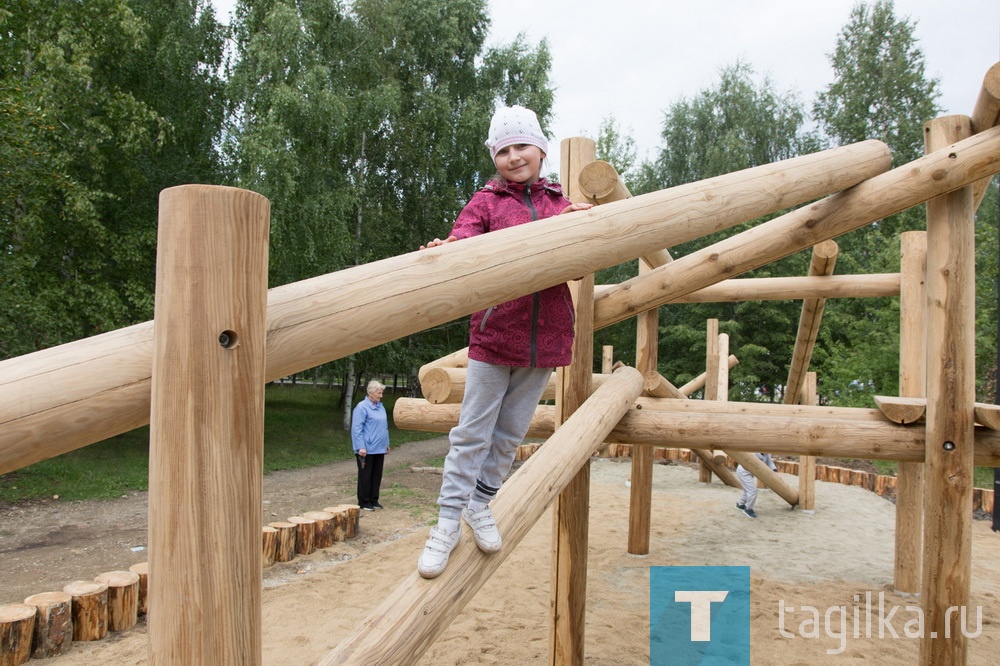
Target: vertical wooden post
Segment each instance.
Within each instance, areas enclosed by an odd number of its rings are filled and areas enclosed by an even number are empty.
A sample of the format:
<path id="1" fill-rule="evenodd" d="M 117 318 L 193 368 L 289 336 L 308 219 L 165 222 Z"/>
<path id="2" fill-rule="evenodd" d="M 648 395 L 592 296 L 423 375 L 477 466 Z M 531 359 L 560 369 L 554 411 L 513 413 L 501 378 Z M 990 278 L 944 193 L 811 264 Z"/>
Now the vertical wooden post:
<path id="1" fill-rule="evenodd" d="M 960 607 L 967 607 L 970 599 L 974 402 L 974 333 L 974 235 L 972 187 L 967 186 L 927 201 L 927 393 L 924 522 L 924 557 L 922 592 L 925 615 L 920 650 L 920 664 L 931 666 L 965 664 L 967 660 L 967 639 L 962 632 Z M 972 133 L 968 116 L 949 116 L 929 121 L 925 127 L 927 151 L 940 150 Z"/>
<path id="2" fill-rule="evenodd" d="M 923 231 L 912 231 L 901 234 L 900 342 L 899 395 L 903 397 L 926 397 L 926 294 L 925 290 L 927 233 Z M 921 584 L 924 463 L 899 462 L 897 473 L 895 527 L 894 588 L 897 593 L 905 595 L 919 593 Z"/>
<path id="3" fill-rule="evenodd" d="M 584 659 L 585 613 L 590 481 L 589 460 L 556 498 L 553 510 L 553 545 L 550 636 L 548 657 L 550 664 L 582 664 Z M 593 370 L 593 301 L 594 279 L 593 274 L 573 283 L 577 313 L 572 364 L 557 371 L 556 419 L 557 429 L 588 398 Z M 585 201 L 579 191 L 577 176 L 584 165 L 594 160 L 596 144 L 590 139 L 575 137 L 562 141 L 562 179 L 568 198 L 573 201 Z"/>
<path id="4" fill-rule="evenodd" d="M 815 492 L 816 456 L 799 455 L 799 509 L 811 514 L 815 511 Z M 805 372 L 805 379 L 800 391 L 802 405 L 816 405 L 818 401 L 818 384 L 816 372 Z"/>
<path id="5" fill-rule="evenodd" d="M 164 189 L 160 197 L 151 405 L 149 516 L 149 664 L 186 664 L 191 666 L 260 665 L 262 660 L 260 508 L 262 499 L 263 405 L 269 204 L 264 197 L 249 191 L 223 187 L 192 185 Z"/>
<path id="6" fill-rule="evenodd" d="M 703 400 L 717 400 L 719 393 L 719 320 L 714 318 L 707 320 L 706 343 L 706 379 Z M 699 459 L 699 481 L 705 483 L 711 483 L 712 473 L 705 461 Z"/>
<path id="7" fill-rule="evenodd" d="M 649 551 L 654 451 L 652 447 L 642 446 L 633 446 L 632 451 L 628 544 L 627 551 L 629 555 L 648 555 Z M 637 316 L 636 347 L 636 368 L 644 374 L 657 371 L 659 330 L 658 331 L 659 309 L 655 308 L 641 313 Z M 653 269 L 645 259 L 639 258 L 639 275 L 647 273 Z"/>

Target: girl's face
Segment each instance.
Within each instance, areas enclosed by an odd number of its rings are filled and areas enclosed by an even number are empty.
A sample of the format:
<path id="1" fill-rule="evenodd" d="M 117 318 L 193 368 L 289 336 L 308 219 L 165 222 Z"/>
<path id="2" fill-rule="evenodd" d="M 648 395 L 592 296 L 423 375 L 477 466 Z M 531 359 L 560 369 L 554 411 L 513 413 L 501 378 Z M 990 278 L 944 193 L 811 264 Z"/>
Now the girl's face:
<path id="1" fill-rule="evenodd" d="M 539 147 L 531 144 L 514 144 L 501 149 L 497 152 L 494 162 L 501 176 L 508 181 L 531 185 L 540 178 L 541 162 L 545 156 Z"/>

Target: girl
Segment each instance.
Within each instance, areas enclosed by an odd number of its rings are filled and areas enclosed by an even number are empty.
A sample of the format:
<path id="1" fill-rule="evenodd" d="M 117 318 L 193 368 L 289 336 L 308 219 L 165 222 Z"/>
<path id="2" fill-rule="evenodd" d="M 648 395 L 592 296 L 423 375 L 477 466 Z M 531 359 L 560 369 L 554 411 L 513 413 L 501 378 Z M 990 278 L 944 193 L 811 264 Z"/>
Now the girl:
<path id="1" fill-rule="evenodd" d="M 460 538 L 462 519 L 470 526 L 479 549 L 489 554 L 499 551 L 503 543 L 489 505 L 511 467 L 517 446 L 523 439 L 553 368 L 570 364 L 574 329 L 574 311 L 568 287 L 563 284 L 476 312 L 471 316 L 468 371 L 459 424 L 450 431 L 450 449 L 445 461 L 439 500 L 439 517 L 418 560 L 418 572 L 425 578 L 437 577 L 446 567 L 450 553 Z M 498 173 L 488 185 L 474 194 L 457 219 L 448 238 L 429 242 L 423 249 L 571 211 L 589 209 L 591 204 L 573 204 L 563 195 L 560 186 L 541 178 L 541 167 L 549 146 L 533 111 L 519 106 L 498 108 L 491 121 L 487 144 Z"/>

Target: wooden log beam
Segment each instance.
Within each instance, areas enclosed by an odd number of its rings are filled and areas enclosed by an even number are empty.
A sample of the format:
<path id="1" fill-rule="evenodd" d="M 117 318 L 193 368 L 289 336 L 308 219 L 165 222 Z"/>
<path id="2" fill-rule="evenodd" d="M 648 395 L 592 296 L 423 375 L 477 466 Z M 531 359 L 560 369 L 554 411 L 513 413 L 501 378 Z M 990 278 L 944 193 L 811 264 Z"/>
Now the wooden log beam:
<path id="1" fill-rule="evenodd" d="M 994 127 L 1000 124 L 1000 61 L 991 66 L 984 77 L 983 83 L 971 116 L 971 131 L 977 133 Z M 991 179 L 986 178 L 973 183 L 974 208 L 978 209 Z"/>
<path id="2" fill-rule="evenodd" d="M 803 302 L 790 366 L 783 399 L 784 404 L 800 403 L 799 394 L 809 367 L 825 305 L 825 298 L 809 298 Z M 833 274 L 839 249 L 838 245 L 833 240 L 827 240 L 814 246 L 809 272 L 810 277 L 828 276 Z"/>
<path id="3" fill-rule="evenodd" d="M 924 417 L 927 406 L 927 399 L 923 397 L 889 396 L 875 396 L 875 401 L 879 409 L 888 419 L 900 424 L 915 423 Z M 1000 430 L 1000 405 L 989 403 L 974 402 L 974 423 L 981 425 L 992 430 Z"/>
<path id="4" fill-rule="evenodd" d="M 902 397 L 925 397 L 926 361 L 926 293 L 924 288 L 926 276 L 926 231 L 911 231 L 901 234 L 900 350 L 899 390 Z M 922 563 L 923 504 L 924 464 L 900 461 L 897 471 L 894 564 L 894 590 L 905 595 L 917 594 L 920 590 Z"/>
<path id="5" fill-rule="evenodd" d="M 1000 171 L 1000 127 L 988 130 L 867 180 L 849 189 L 769 221 L 676 260 L 647 274 L 633 278 L 602 292 L 595 305 L 595 327 L 601 328 L 635 316 L 639 312 L 672 302 L 684 295 L 771 262 L 918 204 Z"/>
<path id="6" fill-rule="evenodd" d="M 927 201 L 927 382 L 926 453 L 925 464 L 923 577 L 921 591 L 925 617 L 924 629 L 920 643 L 920 663 L 925 666 L 965 665 L 968 658 L 968 641 L 955 608 L 968 608 L 971 595 L 972 483 L 974 468 L 975 332 L 975 228 L 972 186 L 967 186 Z M 949 116 L 929 121 L 924 128 L 927 150 L 955 150 L 953 142 L 971 134 L 971 122 L 968 116 Z"/>
<path id="7" fill-rule="evenodd" d="M 719 461 L 712 451 L 708 451 L 700 449 L 691 449 L 695 454 L 725 485 L 736 488 L 741 488 L 738 480 L 732 470 L 726 467 L 722 461 Z M 633 458 L 636 452 L 648 449 L 650 447 L 637 447 L 633 449 Z"/>
<path id="8" fill-rule="evenodd" d="M 882 142 L 866 141 L 705 180 L 437 247 L 410 253 L 271 289 L 268 295 L 266 382 L 450 321 L 489 306 L 642 256 L 652 248 L 667 247 L 841 190 L 888 169 L 891 153 Z M 0 362 L 0 473 L 8 472 L 148 423 L 152 356 L 152 326 L 144 325 L 124 334 L 108 334 Z"/>
<path id="9" fill-rule="evenodd" d="M 803 511 L 812 513 L 815 509 L 815 502 L 816 460 L 815 456 L 801 455 L 798 462 L 799 488 L 799 508 Z M 816 405 L 818 401 L 817 388 L 817 372 L 807 372 L 801 393 L 804 399 L 799 402 L 810 407 Z"/>
<path id="10" fill-rule="evenodd" d="M 649 551 L 652 509 L 653 463 L 654 451 L 649 447 L 633 450 L 630 473 L 629 506 L 627 552 L 632 555 L 647 555 Z M 659 336 L 659 309 L 653 309 L 638 315 L 636 323 L 636 369 L 645 375 L 656 371 L 658 360 Z M 648 261 L 639 258 L 639 274 L 643 274 L 652 269 Z"/>
<path id="11" fill-rule="evenodd" d="M 727 450 L 728 455 L 752 474 L 765 485 L 781 497 L 793 507 L 799 504 L 799 492 L 784 481 L 779 474 L 770 468 L 753 453 Z"/>
<path id="12" fill-rule="evenodd" d="M 450 557 L 449 566 L 437 579 L 424 580 L 415 572 L 392 593 L 330 653 L 319 662 L 321 666 L 336 664 L 411 664 L 417 661 L 492 575 L 543 514 L 546 508 L 571 481 L 642 390 L 643 377 L 636 369 L 623 367 L 582 405 L 563 425 L 503 486 L 491 506 L 504 539 L 504 548 L 498 553 L 486 556 L 477 549 L 470 533 L 466 531 Z M 454 410 L 454 405 L 432 405 L 433 409 Z"/>
<path id="13" fill-rule="evenodd" d="M 685 396 L 689 396 L 706 385 L 707 377 L 707 373 L 703 373 L 677 389 Z M 735 355 L 730 354 L 728 358 L 728 368 L 731 369 L 736 366 L 739 362 Z"/>
<path id="14" fill-rule="evenodd" d="M 640 398 L 610 433 L 608 441 L 625 444 L 682 448 L 717 449 L 755 452 L 764 449 L 776 454 L 800 455 L 914 462 L 924 462 L 924 429 L 922 425 L 900 426 L 887 421 L 878 410 L 866 410 L 874 416 L 866 420 L 851 414 L 846 419 L 814 414 L 807 410 L 847 409 L 732 402 L 701 410 L 697 408 L 710 404 L 699 400 L 661 400 L 666 408 L 638 407 L 655 401 L 651 398 Z M 434 432 L 446 432 L 457 423 L 459 405 L 433 405 L 422 399 L 400 398 L 395 405 L 393 416 L 397 427 Z M 1000 467 L 1000 433 L 979 427 L 976 431 L 975 462 L 978 466 Z M 540 406 L 536 411 L 527 437 L 545 439 L 553 433 L 553 407 Z M 805 415 L 797 416 L 792 412 L 777 415 L 768 412 L 780 407 L 807 411 Z"/>
<path id="15" fill-rule="evenodd" d="M 440 366 L 427 369 L 421 384 L 421 390 L 424 397 L 429 401 L 436 404 L 454 404 L 461 403 L 464 396 L 467 374 L 467 367 L 446 367 Z M 554 372 L 543 392 L 542 400 L 554 400 L 556 396 L 556 377 Z M 591 378 L 592 387 L 596 389 L 611 375 L 603 373 L 594 373 Z"/>

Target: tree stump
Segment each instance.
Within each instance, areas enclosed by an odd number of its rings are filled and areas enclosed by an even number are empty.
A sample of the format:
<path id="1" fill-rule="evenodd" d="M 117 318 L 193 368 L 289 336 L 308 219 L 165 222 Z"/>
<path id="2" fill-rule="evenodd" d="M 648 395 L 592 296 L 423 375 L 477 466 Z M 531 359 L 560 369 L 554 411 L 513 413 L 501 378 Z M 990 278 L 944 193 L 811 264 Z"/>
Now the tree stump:
<path id="1" fill-rule="evenodd" d="M 131 628 L 137 623 L 138 615 L 138 605 L 139 575 L 130 571 L 112 571 L 101 574 L 95 578 L 95 582 L 107 584 L 107 619 L 109 631 L 123 631 Z"/>
<path id="2" fill-rule="evenodd" d="M 35 628 L 31 654 L 33 659 L 42 659 L 64 654 L 72 646 L 72 635 L 71 596 L 64 592 L 47 592 L 26 597 L 24 603 L 35 608 Z"/>
<path id="3" fill-rule="evenodd" d="M 0 607 L 0 666 L 19 666 L 25 663 L 30 659 L 32 646 L 32 638 L 35 621 L 36 610 L 34 606 L 23 604 L 9 604 Z"/>
<path id="4" fill-rule="evenodd" d="M 323 549 L 331 547 L 333 543 L 332 525 L 333 515 L 324 511 L 311 511 L 303 514 L 304 517 L 315 521 L 315 545 L 316 549 Z"/>
<path id="5" fill-rule="evenodd" d="M 106 584 L 89 581 L 75 581 L 64 586 L 63 591 L 72 597 L 71 613 L 73 625 L 73 641 L 90 641 L 103 639 L 107 632 L 107 588 Z"/>
<path id="6" fill-rule="evenodd" d="M 148 578 L 149 566 L 147 561 L 130 566 L 129 571 L 139 575 L 138 597 L 138 601 L 137 605 L 138 615 L 143 616 L 148 613 Z"/>
<path id="7" fill-rule="evenodd" d="M 275 560 L 278 534 L 278 529 L 267 525 L 262 527 L 262 567 L 267 568 L 273 565 Z"/>
<path id="8" fill-rule="evenodd" d="M 288 521 L 296 526 L 296 553 L 302 555 L 307 555 L 315 552 L 315 526 L 316 524 L 314 520 L 303 516 L 293 516 L 288 518 Z"/>
<path id="9" fill-rule="evenodd" d="M 346 511 L 341 511 L 341 507 L 337 506 L 325 508 L 323 511 L 332 515 L 331 526 L 331 534 L 333 542 L 340 542 L 346 540 L 348 515 Z"/>
<path id="10" fill-rule="evenodd" d="M 277 530 L 277 541 L 275 553 L 275 562 L 287 562 L 294 559 L 296 551 L 296 524 L 286 521 L 269 522 L 269 526 Z"/>
<path id="11" fill-rule="evenodd" d="M 360 510 L 360 506 L 356 505 L 345 504 L 334 507 L 329 507 L 323 510 L 332 513 L 336 516 L 342 516 L 341 519 L 334 518 L 337 522 L 343 521 L 344 529 L 344 534 L 343 538 L 347 539 L 356 537 L 358 532 L 358 525 Z"/>

